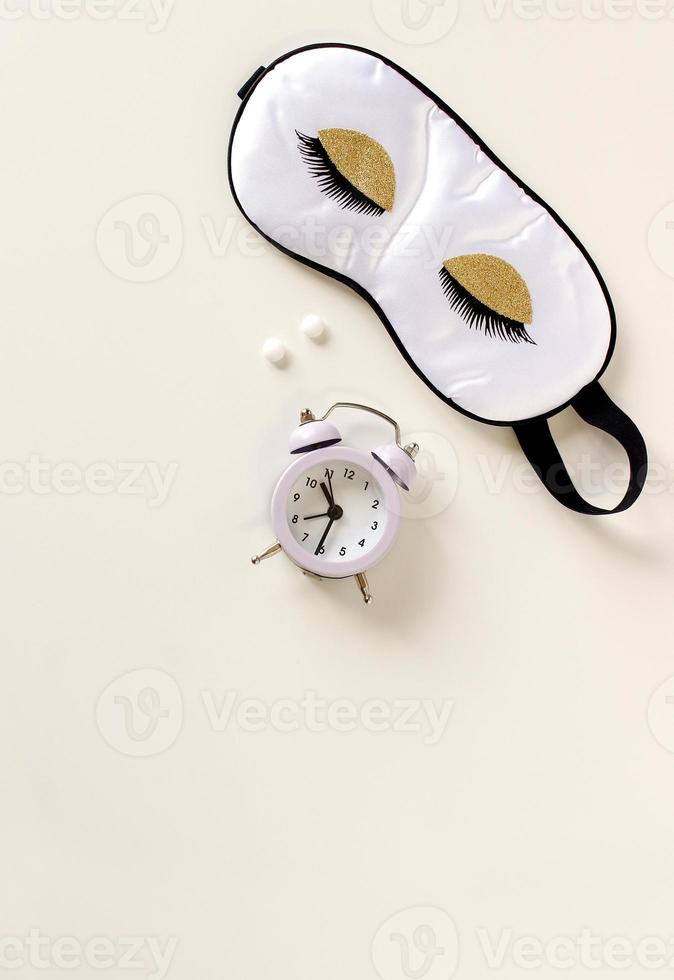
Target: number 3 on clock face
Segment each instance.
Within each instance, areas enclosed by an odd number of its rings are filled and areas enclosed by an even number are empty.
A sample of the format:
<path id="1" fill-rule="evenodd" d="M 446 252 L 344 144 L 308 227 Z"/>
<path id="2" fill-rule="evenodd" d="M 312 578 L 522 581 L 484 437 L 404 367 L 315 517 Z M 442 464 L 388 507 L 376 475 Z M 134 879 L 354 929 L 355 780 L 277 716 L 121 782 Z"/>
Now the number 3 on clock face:
<path id="1" fill-rule="evenodd" d="M 395 484 L 383 466 L 372 457 L 358 450 L 345 447 L 329 447 L 311 453 L 293 463 L 283 475 L 276 488 L 272 503 L 272 518 L 279 543 L 295 563 L 317 575 L 324 577 L 345 577 L 364 571 L 380 560 L 394 543 L 399 527 L 400 498 Z"/>

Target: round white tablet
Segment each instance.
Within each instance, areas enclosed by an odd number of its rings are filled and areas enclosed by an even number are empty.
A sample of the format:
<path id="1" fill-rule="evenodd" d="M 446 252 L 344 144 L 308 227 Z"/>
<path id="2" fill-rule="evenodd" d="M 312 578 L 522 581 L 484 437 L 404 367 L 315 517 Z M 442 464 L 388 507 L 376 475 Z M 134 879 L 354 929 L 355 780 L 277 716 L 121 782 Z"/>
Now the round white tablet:
<path id="1" fill-rule="evenodd" d="M 320 338 L 324 335 L 326 328 L 326 323 L 321 317 L 316 314 L 307 314 L 301 322 L 301 331 L 309 338 L 315 340 Z"/>
<path id="2" fill-rule="evenodd" d="M 262 347 L 262 354 L 269 362 L 277 364 L 283 361 L 286 355 L 286 348 L 283 342 L 279 338 L 271 337 L 266 339 Z"/>

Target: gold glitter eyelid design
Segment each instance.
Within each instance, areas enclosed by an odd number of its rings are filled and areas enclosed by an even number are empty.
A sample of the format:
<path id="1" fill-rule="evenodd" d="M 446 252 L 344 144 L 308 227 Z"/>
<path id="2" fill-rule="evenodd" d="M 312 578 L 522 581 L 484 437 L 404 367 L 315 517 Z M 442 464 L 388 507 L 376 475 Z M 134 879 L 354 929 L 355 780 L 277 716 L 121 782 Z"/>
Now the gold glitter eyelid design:
<path id="1" fill-rule="evenodd" d="M 363 133 L 349 129 L 329 128 L 318 131 L 318 137 L 329 159 L 342 176 L 347 180 L 359 191 L 385 211 L 391 211 L 394 205 L 396 189 L 396 180 L 394 166 L 388 153 L 380 143 Z"/>
<path id="2" fill-rule="evenodd" d="M 460 256 L 445 262 L 444 267 L 455 280 L 481 303 L 500 315 L 525 324 L 531 324 L 533 317 L 532 301 L 527 285 L 519 273 L 511 264 L 496 256 L 480 253 Z"/>
<path id="3" fill-rule="evenodd" d="M 525 325 L 533 322 L 533 307 L 530 293 L 525 281 L 514 266 L 499 257 L 483 253 L 476 253 L 454 257 L 445 261 L 440 270 L 440 280 L 443 291 L 451 307 L 467 324 L 470 329 L 476 329 L 488 336 L 518 344 L 523 343 L 536 346 L 536 342 L 528 333 Z"/>

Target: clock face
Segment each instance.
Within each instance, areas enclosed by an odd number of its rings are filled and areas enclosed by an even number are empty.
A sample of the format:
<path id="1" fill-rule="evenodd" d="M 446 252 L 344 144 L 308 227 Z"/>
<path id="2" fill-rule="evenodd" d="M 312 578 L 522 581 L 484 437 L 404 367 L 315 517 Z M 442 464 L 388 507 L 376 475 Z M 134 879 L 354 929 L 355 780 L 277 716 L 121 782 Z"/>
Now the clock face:
<path id="1" fill-rule="evenodd" d="M 289 531 L 295 541 L 313 562 L 327 562 L 347 565 L 362 561 L 366 566 L 368 555 L 375 549 L 379 550 L 386 533 L 389 517 L 387 509 L 385 492 L 378 480 L 369 469 L 354 460 L 325 458 L 312 464 L 308 459 L 306 468 L 302 469 L 291 484 L 286 496 L 286 518 Z"/>

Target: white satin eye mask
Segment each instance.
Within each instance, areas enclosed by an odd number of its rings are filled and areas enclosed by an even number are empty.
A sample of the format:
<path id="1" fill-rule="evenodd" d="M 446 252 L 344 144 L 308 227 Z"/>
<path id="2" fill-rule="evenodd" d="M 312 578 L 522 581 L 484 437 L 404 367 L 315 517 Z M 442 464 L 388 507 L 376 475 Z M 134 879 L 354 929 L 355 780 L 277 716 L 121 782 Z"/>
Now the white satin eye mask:
<path id="1" fill-rule="evenodd" d="M 371 303 L 407 361 L 431 388 L 453 407 L 484 422 L 514 425 L 521 442 L 525 424 L 537 423 L 569 404 L 601 375 L 613 350 L 616 322 L 608 290 L 587 251 L 551 209 L 512 175 L 449 108 L 412 77 L 380 55 L 359 48 L 325 44 L 290 52 L 266 69 L 259 69 L 239 94 L 245 99 L 233 128 L 229 156 L 230 183 L 238 205 L 249 221 L 269 240 L 299 260 L 349 284 Z"/>

